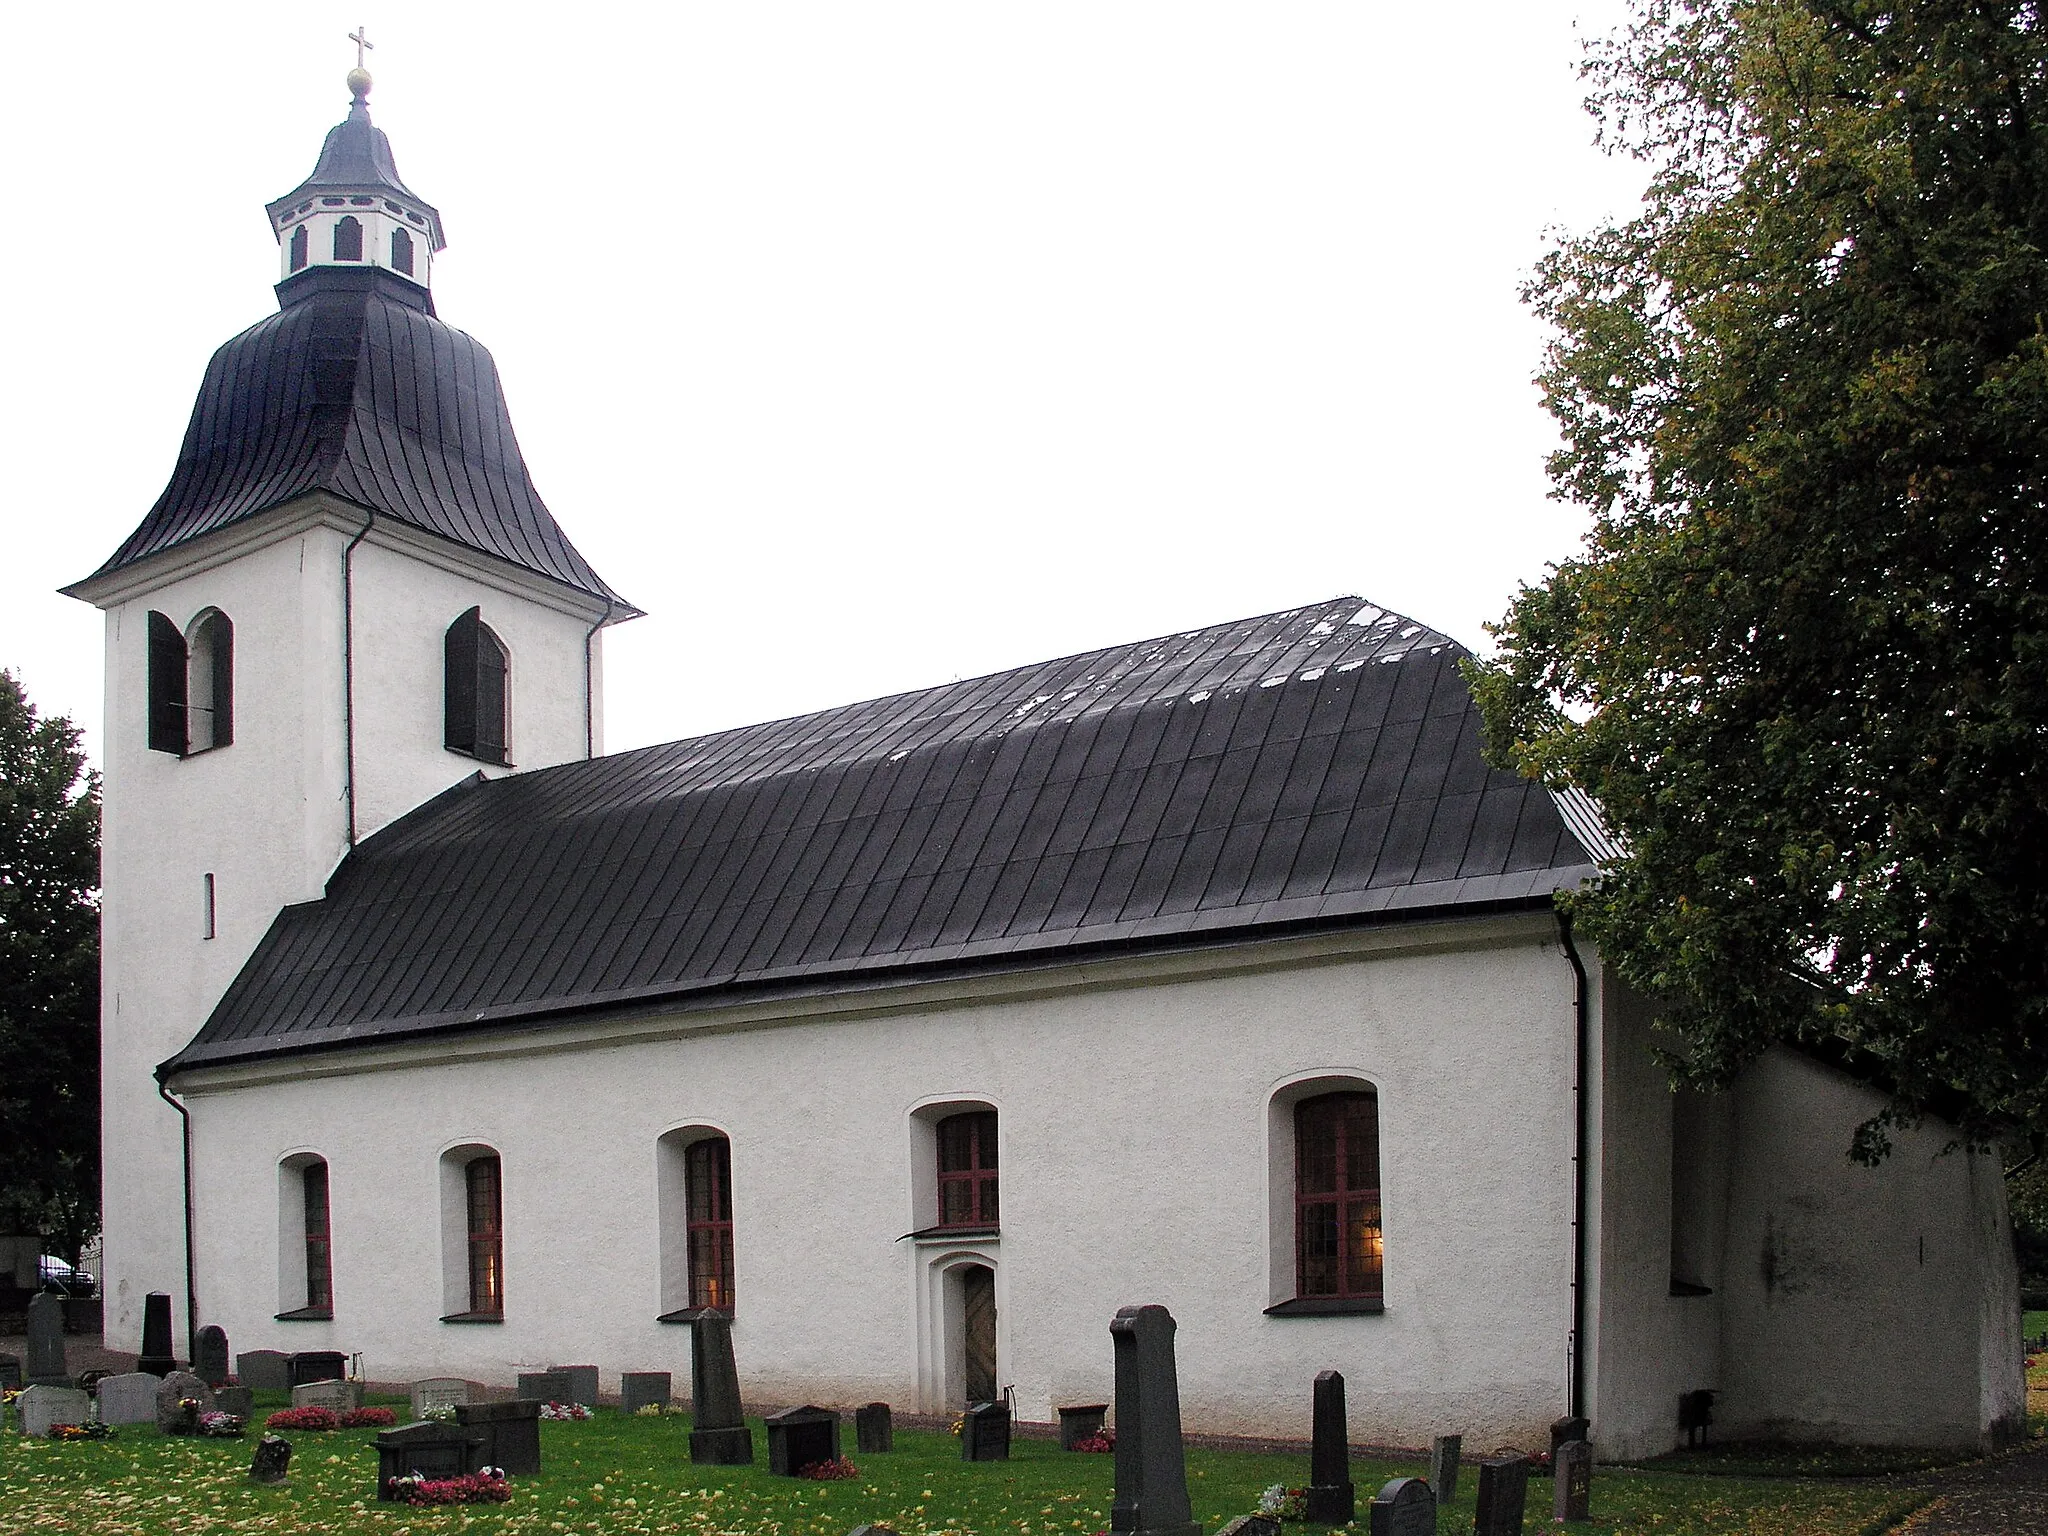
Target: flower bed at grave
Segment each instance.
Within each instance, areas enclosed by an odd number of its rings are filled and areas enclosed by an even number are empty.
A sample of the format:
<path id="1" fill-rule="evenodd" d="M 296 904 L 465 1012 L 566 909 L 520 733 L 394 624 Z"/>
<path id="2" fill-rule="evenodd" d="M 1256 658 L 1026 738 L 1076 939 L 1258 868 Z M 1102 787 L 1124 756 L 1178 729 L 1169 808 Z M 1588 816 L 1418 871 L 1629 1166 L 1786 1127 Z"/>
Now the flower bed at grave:
<path id="1" fill-rule="evenodd" d="M 840 1457 L 809 1463 L 799 1468 L 796 1473 L 797 1478 L 816 1481 L 833 1481 L 854 1479 L 860 1475 L 857 1467 L 848 1458 Z"/>
<path id="2" fill-rule="evenodd" d="M 1112 1453 L 1115 1448 L 1115 1438 L 1113 1429 L 1105 1426 L 1087 1436 L 1075 1441 L 1072 1447 L 1073 1451 L 1091 1453 Z"/>
<path id="3" fill-rule="evenodd" d="M 398 1418 L 395 1410 L 387 1407 L 362 1407 L 347 1411 L 339 1417 L 338 1423 L 341 1428 L 383 1428 L 395 1426 Z"/>
<path id="4" fill-rule="evenodd" d="M 1281 1484 L 1273 1484 L 1264 1489 L 1258 1501 L 1259 1513 L 1284 1521 L 1300 1521 L 1306 1517 L 1307 1489 L 1303 1487 L 1291 1487 Z"/>
<path id="5" fill-rule="evenodd" d="M 217 1438 L 240 1438 L 246 1430 L 246 1422 L 242 1417 L 221 1411 L 209 1411 L 198 1415 L 194 1431 L 202 1437 Z"/>
<path id="6" fill-rule="evenodd" d="M 329 1409 L 317 1406 L 304 1406 L 273 1412 L 265 1421 L 266 1430 L 329 1431 L 341 1428 L 340 1419 Z"/>
<path id="7" fill-rule="evenodd" d="M 438 1506 L 481 1503 L 504 1503 L 511 1499 L 511 1489 L 501 1468 L 485 1468 L 479 1473 L 439 1479 L 428 1479 L 421 1474 L 391 1479 L 387 1485 L 396 1502 L 421 1506 Z"/>
<path id="8" fill-rule="evenodd" d="M 114 1427 L 96 1421 L 83 1424 L 53 1424 L 48 1433 L 48 1439 L 60 1441 L 91 1441 L 111 1439 L 115 1437 Z"/>
<path id="9" fill-rule="evenodd" d="M 556 1421 L 589 1420 L 592 1416 L 591 1410 L 584 1405 L 572 1403 L 567 1404 L 551 1401 L 540 1408 L 539 1417 L 544 1420 Z"/>

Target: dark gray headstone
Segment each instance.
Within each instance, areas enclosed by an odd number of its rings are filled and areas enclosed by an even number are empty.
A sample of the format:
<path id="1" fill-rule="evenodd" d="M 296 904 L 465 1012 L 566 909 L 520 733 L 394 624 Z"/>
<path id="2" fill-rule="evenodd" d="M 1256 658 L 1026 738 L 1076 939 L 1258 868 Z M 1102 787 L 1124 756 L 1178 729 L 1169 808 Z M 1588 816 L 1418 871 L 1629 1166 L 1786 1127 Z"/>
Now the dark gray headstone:
<path id="1" fill-rule="evenodd" d="M 599 1368 L 594 1365 L 550 1365 L 549 1372 L 565 1375 L 569 1380 L 568 1395 L 560 1400 L 594 1408 L 598 1404 L 599 1382 Z"/>
<path id="2" fill-rule="evenodd" d="M 18 1429 L 23 1436 L 31 1438 L 46 1437 L 53 1426 L 60 1424 L 83 1424 L 90 1420 L 92 1401 L 83 1391 L 72 1388 L 37 1384 L 29 1386 L 15 1401 Z"/>
<path id="3" fill-rule="evenodd" d="M 137 1369 L 162 1377 L 177 1368 L 173 1353 L 170 1294 L 152 1291 L 146 1295 L 141 1353 Z"/>
<path id="4" fill-rule="evenodd" d="M 148 1373 L 135 1372 L 106 1377 L 100 1382 L 98 1396 L 99 1419 L 111 1426 L 156 1422 L 156 1392 L 162 1383 L 160 1378 Z"/>
<path id="5" fill-rule="evenodd" d="M 242 1384 L 258 1391 L 288 1391 L 292 1384 L 288 1366 L 289 1356 L 276 1350 L 255 1350 L 236 1355 L 236 1368 L 234 1373 Z"/>
<path id="6" fill-rule="evenodd" d="M 838 1459 L 840 1455 L 839 1418 L 837 1412 L 812 1405 L 805 1405 L 767 1416 L 764 1421 L 768 1439 L 769 1470 L 772 1474 L 793 1477 L 808 1466 Z"/>
<path id="7" fill-rule="evenodd" d="M 70 1382 L 65 1350 L 62 1299 L 54 1293 L 43 1292 L 30 1299 L 27 1310 L 27 1356 L 26 1377 L 31 1385 L 69 1386 Z"/>
<path id="8" fill-rule="evenodd" d="M 855 1416 L 857 1450 L 863 1454 L 891 1453 L 893 1449 L 893 1416 L 891 1406 L 885 1402 L 872 1402 L 856 1409 Z"/>
<path id="9" fill-rule="evenodd" d="M 971 1405 L 963 1416 L 961 1440 L 961 1456 L 964 1461 L 993 1461 L 1009 1459 L 1012 1424 L 1012 1416 L 1006 1401 L 996 1401 Z"/>
<path id="10" fill-rule="evenodd" d="M 521 1399 L 508 1402 L 455 1404 L 456 1425 L 484 1436 L 483 1464 L 497 1467 L 512 1476 L 538 1475 L 542 1467 L 538 1417 L 542 1404 L 535 1399 Z"/>
<path id="11" fill-rule="evenodd" d="M 1313 1388 L 1311 1475 L 1306 1497 L 1305 1518 L 1310 1522 L 1344 1526 L 1355 1518 L 1355 1489 L 1349 1475 L 1348 1420 L 1343 1376 L 1332 1369 L 1317 1374 Z"/>
<path id="12" fill-rule="evenodd" d="M 231 1414 L 242 1419 L 246 1424 L 253 1419 L 253 1390 L 245 1386 L 225 1386 L 215 1389 L 215 1407 L 217 1411 Z"/>
<path id="13" fill-rule="evenodd" d="M 1455 1500 L 1461 1457 L 1462 1441 L 1460 1435 L 1435 1436 L 1432 1446 L 1428 1481 L 1440 1504 L 1448 1505 Z"/>
<path id="14" fill-rule="evenodd" d="M 419 1422 L 379 1432 L 376 1437 L 378 1457 L 377 1498 L 387 1502 L 396 1499 L 391 1485 L 394 1479 L 420 1475 L 432 1480 L 473 1474 L 489 1463 L 484 1459 L 486 1436 L 461 1426 L 427 1422 Z"/>
<path id="15" fill-rule="evenodd" d="M 193 1369 L 209 1386 L 218 1387 L 225 1384 L 230 1374 L 229 1340 L 225 1330 L 217 1325 L 206 1325 L 199 1329 L 195 1339 Z"/>
<path id="16" fill-rule="evenodd" d="M 346 1379 L 347 1356 L 340 1351 L 298 1351 L 287 1357 L 287 1370 L 291 1387 L 315 1382 Z"/>
<path id="17" fill-rule="evenodd" d="M 1114 1456 L 1115 1492 L 1110 1530 L 1135 1536 L 1201 1536 L 1201 1527 L 1192 1518 L 1186 1478 L 1174 1350 L 1175 1322 L 1165 1306 L 1122 1307 L 1110 1324 L 1114 1350 L 1117 1439 Z"/>
<path id="18" fill-rule="evenodd" d="M 1553 1471 L 1555 1482 L 1553 1493 L 1553 1517 L 1556 1522 L 1581 1522 L 1590 1519 L 1590 1497 L 1592 1477 L 1592 1448 L 1586 1440 L 1573 1440 L 1562 1443 L 1554 1454 Z"/>
<path id="19" fill-rule="evenodd" d="M 731 1317 L 718 1311 L 705 1311 L 692 1320 L 692 1425 L 690 1445 L 692 1463 L 712 1465 L 746 1465 L 752 1462 L 751 1432 L 743 1424 L 739 1386 L 731 1335 Z"/>
<path id="20" fill-rule="evenodd" d="M 1550 1427 L 1550 1450 L 1553 1467 L 1558 1450 L 1569 1441 L 1583 1441 L 1589 1438 L 1590 1420 L 1579 1416 L 1566 1416 L 1555 1420 Z"/>
<path id="21" fill-rule="evenodd" d="M 24 1386 L 22 1363 L 19 1357 L 9 1353 L 0 1353 L 0 1389 L 18 1390 Z"/>
<path id="22" fill-rule="evenodd" d="M 567 1403 L 573 1400 L 574 1382 L 566 1371 L 551 1370 L 546 1372 L 526 1372 L 518 1374 L 516 1390 L 518 1397 L 546 1403 Z"/>
<path id="23" fill-rule="evenodd" d="M 1218 1531 L 1217 1536 L 1281 1536 L 1281 1522 L 1276 1518 L 1262 1514 L 1251 1514 L 1238 1517 L 1225 1525 Z"/>
<path id="24" fill-rule="evenodd" d="M 293 1449 L 289 1442 L 275 1435 L 265 1434 L 257 1443 L 249 1469 L 249 1478 L 256 1483 L 275 1486 L 285 1484 Z"/>
<path id="25" fill-rule="evenodd" d="M 1481 1458 L 1477 1461 L 1478 1479 L 1474 1530 L 1476 1536 L 1519 1536 L 1524 1527 L 1524 1514 L 1530 1465 L 1526 1457 L 1516 1454 L 1502 1457 Z"/>
<path id="26" fill-rule="evenodd" d="M 1415 1478 L 1400 1478 L 1387 1482 L 1369 1504 L 1369 1536 L 1435 1536 L 1437 1501 L 1427 1481 Z"/>
<path id="27" fill-rule="evenodd" d="M 667 1408 L 672 1398 L 672 1377 L 670 1372 L 624 1372 L 621 1376 L 621 1410 L 630 1414 L 649 1406 Z"/>
<path id="28" fill-rule="evenodd" d="M 1071 1451 L 1079 1441 L 1090 1438 L 1103 1427 L 1108 1409 L 1107 1404 L 1089 1404 L 1056 1407 L 1059 1424 L 1059 1442 L 1061 1449 Z"/>
<path id="29" fill-rule="evenodd" d="M 198 1376 L 190 1372 L 174 1371 L 164 1377 L 157 1388 L 155 1403 L 156 1424 L 160 1433 L 169 1435 L 194 1433 L 198 1414 L 216 1410 L 214 1391 Z M 195 1407 L 188 1409 L 183 1406 L 187 1402 L 195 1403 Z"/>

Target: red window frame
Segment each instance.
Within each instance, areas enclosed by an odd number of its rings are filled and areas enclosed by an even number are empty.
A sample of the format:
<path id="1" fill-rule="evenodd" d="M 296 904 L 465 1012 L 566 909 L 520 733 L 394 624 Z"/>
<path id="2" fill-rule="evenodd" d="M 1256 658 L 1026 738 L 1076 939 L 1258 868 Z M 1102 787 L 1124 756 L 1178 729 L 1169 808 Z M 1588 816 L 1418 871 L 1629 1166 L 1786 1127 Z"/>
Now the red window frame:
<path id="1" fill-rule="evenodd" d="M 315 1161 L 302 1168 L 302 1179 L 306 1283 L 304 1304 L 309 1309 L 332 1309 L 332 1262 L 329 1165 L 324 1161 Z"/>
<path id="2" fill-rule="evenodd" d="M 692 1143 L 685 1149 L 686 1233 L 691 1307 L 732 1311 L 735 1304 L 730 1156 L 730 1142 L 724 1137 L 708 1137 Z"/>
<path id="3" fill-rule="evenodd" d="M 994 1228 L 1000 1223 L 997 1160 L 997 1114 L 993 1111 L 976 1111 L 946 1116 L 937 1123 L 938 1228 Z"/>
<path id="4" fill-rule="evenodd" d="M 504 1308 L 504 1295 L 501 1161 L 496 1155 L 472 1158 L 464 1167 L 469 1270 L 469 1309 L 472 1314 L 502 1316 Z"/>
<path id="5" fill-rule="evenodd" d="M 1295 1105 L 1295 1215 L 1298 1298 L 1383 1299 L 1383 1247 L 1377 1097 L 1371 1093 L 1347 1092 L 1316 1096 Z"/>

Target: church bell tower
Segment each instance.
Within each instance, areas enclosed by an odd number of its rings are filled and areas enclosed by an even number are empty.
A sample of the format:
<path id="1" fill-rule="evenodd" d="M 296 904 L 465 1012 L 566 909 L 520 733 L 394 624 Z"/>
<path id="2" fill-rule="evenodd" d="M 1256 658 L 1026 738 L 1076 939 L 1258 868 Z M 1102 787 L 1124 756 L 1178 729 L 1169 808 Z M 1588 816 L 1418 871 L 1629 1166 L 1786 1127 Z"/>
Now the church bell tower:
<path id="1" fill-rule="evenodd" d="M 103 1096 L 106 1337 L 117 1348 L 139 1340 L 145 1295 L 172 1292 L 180 1357 L 189 1357 L 188 1323 L 206 1322 L 206 1297 L 187 1290 L 187 1223 L 204 1230 L 210 1213 L 186 1201 L 184 1121 L 154 1072 L 195 1034 L 264 933 L 288 905 L 316 898 L 356 844 L 462 780 L 557 764 L 601 751 L 602 630 L 640 612 L 607 585 L 564 534 L 530 482 L 490 353 L 436 316 L 430 278 L 445 241 L 440 213 L 401 181 L 387 136 L 372 123 L 360 53 L 347 118 L 328 133 L 311 176 L 266 208 L 281 257 L 276 311 L 224 344 L 208 364 L 170 483 L 137 527 L 93 574 L 63 590 L 105 611 L 106 687 L 103 835 Z M 329 1347 L 313 1317 L 303 1348 Z M 182 1092 L 207 1092 L 203 1071 Z"/>

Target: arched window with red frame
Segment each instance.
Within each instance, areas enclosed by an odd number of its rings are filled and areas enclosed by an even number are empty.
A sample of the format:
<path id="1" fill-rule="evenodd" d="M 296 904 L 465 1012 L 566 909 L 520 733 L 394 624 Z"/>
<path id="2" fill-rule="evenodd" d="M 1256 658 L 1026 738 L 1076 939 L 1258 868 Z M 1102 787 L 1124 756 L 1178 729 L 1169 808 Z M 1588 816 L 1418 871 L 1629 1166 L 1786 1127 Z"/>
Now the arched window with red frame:
<path id="1" fill-rule="evenodd" d="M 1297 1297 L 1379 1301 L 1383 1295 L 1383 1254 L 1377 1099 L 1373 1093 L 1341 1092 L 1305 1099 L 1295 1106 L 1295 1209 Z"/>
<path id="2" fill-rule="evenodd" d="M 936 1125 L 937 1148 L 938 1226 L 944 1228 L 997 1228 L 999 1221 L 997 1154 L 997 1114 L 993 1111 L 975 1111 L 947 1116 Z"/>
<path id="3" fill-rule="evenodd" d="M 494 1154 L 472 1158 L 464 1165 L 469 1285 L 469 1312 L 474 1316 L 502 1316 L 504 1309 L 504 1282 L 501 1160 Z"/>
<path id="4" fill-rule="evenodd" d="M 686 1225 L 691 1307 L 733 1311 L 735 1301 L 730 1141 L 716 1135 L 691 1143 L 685 1150 L 687 1217 Z"/>

